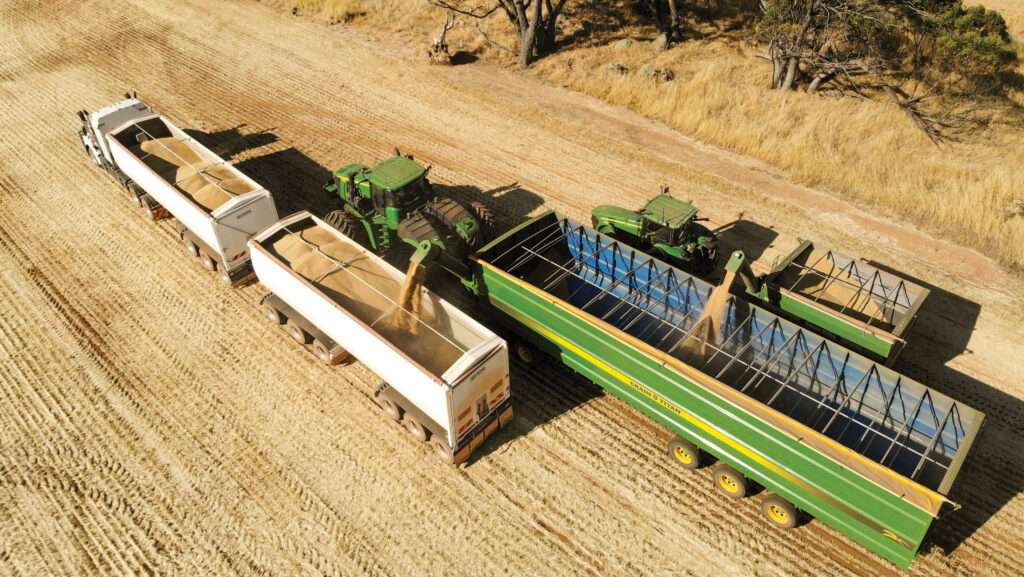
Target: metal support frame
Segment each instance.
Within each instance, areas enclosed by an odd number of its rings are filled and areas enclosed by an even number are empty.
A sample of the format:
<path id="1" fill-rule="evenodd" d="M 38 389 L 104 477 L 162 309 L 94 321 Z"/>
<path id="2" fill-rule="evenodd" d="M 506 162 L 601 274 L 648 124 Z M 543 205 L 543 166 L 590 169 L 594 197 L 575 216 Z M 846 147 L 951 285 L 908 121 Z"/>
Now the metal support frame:
<path id="1" fill-rule="evenodd" d="M 955 452 L 966 435 L 961 421 L 958 427 L 959 406 L 954 403 L 941 419 L 936 415 L 937 430 L 931 437 L 919 441 L 915 424 L 925 408 L 936 411 L 929 388 L 909 389 L 902 377 L 883 374 L 884 368 L 753 306 L 739 319 L 734 304 L 726 309 L 728 335 L 719 342 L 700 342 L 711 349 L 699 366 L 707 366 L 722 354 L 726 359 L 714 377 L 746 394 L 770 382 L 765 404 L 824 434 L 835 428 L 841 416 L 848 417 L 840 432 L 828 435 L 841 441 L 855 420 L 866 428 L 848 447 L 864 455 L 875 439 L 888 439 L 889 447 L 877 462 L 915 480 L 929 461 L 946 468 L 932 456 L 949 422 L 954 422 L 952 441 L 943 443 Z M 668 354 L 695 335 L 701 324 L 690 321 L 703 310 L 713 289 L 682 272 L 632 251 L 626 254 L 622 245 L 588 228 L 557 220 L 515 243 L 491 262 L 509 273 L 523 269 L 529 262 L 541 260 L 557 268 L 536 285 L 546 291 L 571 275 L 582 283 L 569 297 L 569 303 L 586 286 L 598 292 L 577 308 L 584 312 L 602 299 L 614 297 L 620 299 L 599 317 Z M 910 300 L 902 283 L 886 293 L 881 275 L 866 277 L 859 294 L 882 295 L 895 307 L 900 299 Z M 542 253 L 561 243 L 566 262 L 556 262 Z M 907 409 L 903 400 L 907 393 L 919 397 L 911 412 L 896 413 L 898 408 Z M 916 460 L 890 458 L 894 453 L 920 455 Z M 645 320 L 651 323 L 637 334 L 629 331 Z M 636 275 L 648 267 L 647 279 L 639 283 Z M 928 447 L 923 453 L 911 445 L 912 434 L 915 442 Z M 653 287 L 662 286 L 663 294 L 652 300 Z M 616 294 L 615 289 L 626 283 L 629 287 L 625 294 Z M 851 386 L 852 370 L 863 372 Z M 500 267 L 499 259 L 509 261 L 509 267 Z M 695 292 L 700 296 L 691 303 L 689 295 Z M 861 278 L 856 270 L 851 269 L 852 278 Z M 829 281 L 849 283 L 836 276 Z M 805 400 L 814 403 L 808 410 Z M 516 275 L 525 280 L 526 272 Z M 663 328 L 668 332 L 658 337 Z"/>

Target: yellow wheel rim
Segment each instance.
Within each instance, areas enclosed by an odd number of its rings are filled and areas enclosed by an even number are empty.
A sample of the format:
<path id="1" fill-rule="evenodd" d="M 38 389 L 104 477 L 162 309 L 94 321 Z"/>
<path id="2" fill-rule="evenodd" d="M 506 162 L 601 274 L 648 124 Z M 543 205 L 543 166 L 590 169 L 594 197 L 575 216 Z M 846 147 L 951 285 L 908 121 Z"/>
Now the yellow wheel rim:
<path id="1" fill-rule="evenodd" d="M 674 449 L 674 455 L 678 460 L 684 464 L 691 464 L 693 461 L 692 455 L 685 448 L 676 446 Z"/>
<path id="2" fill-rule="evenodd" d="M 789 522 L 790 516 L 786 510 L 779 506 L 771 503 L 767 508 L 769 517 L 774 521 L 780 524 L 785 524 Z"/>
<path id="3" fill-rule="evenodd" d="M 725 475 L 721 475 L 718 480 L 723 489 L 724 489 L 730 493 L 737 493 L 739 490 L 739 484 L 731 476 Z"/>

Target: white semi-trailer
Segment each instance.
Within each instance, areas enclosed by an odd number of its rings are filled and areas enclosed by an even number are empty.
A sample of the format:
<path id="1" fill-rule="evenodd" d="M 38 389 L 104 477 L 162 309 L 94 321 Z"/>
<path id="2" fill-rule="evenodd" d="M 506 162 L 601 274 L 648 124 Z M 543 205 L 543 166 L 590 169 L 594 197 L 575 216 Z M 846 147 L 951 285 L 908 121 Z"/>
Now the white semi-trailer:
<path id="1" fill-rule="evenodd" d="M 377 401 L 391 418 L 401 421 L 418 440 L 429 441 L 436 455 L 448 463 L 461 463 L 487 438 L 512 418 L 507 343 L 463 312 L 423 287 L 417 287 L 400 305 L 406 275 L 308 212 L 299 212 L 272 225 L 248 241 L 257 279 L 270 291 L 260 303 L 270 320 L 283 325 L 299 343 L 312 344 L 314 352 L 326 363 L 335 364 L 351 353 L 385 380 L 374 392 Z"/>
<path id="2" fill-rule="evenodd" d="M 253 235 L 278 219 L 273 198 L 269 192 L 139 100 L 126 94 L 126 100 L 92 113 L 79 112 L 83 125 L 80 134 L 83 144 L 95 163 L 110 172 L 129 192 L 133 201 L 142 206 L 154 221 L 169 215 L 175 218 L 179 235 L 190 253 L 200 258 L 206 268 L 218 272 L 224 280 L 234 284 L 245 282 L 251 275 L 247 242 Z"/>

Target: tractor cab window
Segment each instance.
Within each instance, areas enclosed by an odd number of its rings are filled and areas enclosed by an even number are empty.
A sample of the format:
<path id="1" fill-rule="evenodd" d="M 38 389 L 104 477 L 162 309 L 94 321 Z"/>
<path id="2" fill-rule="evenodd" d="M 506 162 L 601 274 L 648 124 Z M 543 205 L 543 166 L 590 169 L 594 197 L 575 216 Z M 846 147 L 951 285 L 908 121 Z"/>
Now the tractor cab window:
<path id="1" fill-rule="evenodd" d="M 374 210 L 379 213 L 383 214 L 386 209 L 389 205 L 391 191 L 377 186 L 376 184 L 370 183 L 371 193 L 371 197 Z"/>
<path id="2" fill-rule="evenodd" d="M 427 191 L 422 178 L 405 186 L 391 191 L 393 206 L 401 208 L 405 208 L 418 203 L 426 196 Z"/>
<path id="3" fill-rule="evenodd" d="M 678 229 L 674 229 L 668 226 L 659 224 L 655 224 L 652 236 L 652 241 L 658 243 L 669 245 L 674 245 L 677 240 L 678 233 Z"/>

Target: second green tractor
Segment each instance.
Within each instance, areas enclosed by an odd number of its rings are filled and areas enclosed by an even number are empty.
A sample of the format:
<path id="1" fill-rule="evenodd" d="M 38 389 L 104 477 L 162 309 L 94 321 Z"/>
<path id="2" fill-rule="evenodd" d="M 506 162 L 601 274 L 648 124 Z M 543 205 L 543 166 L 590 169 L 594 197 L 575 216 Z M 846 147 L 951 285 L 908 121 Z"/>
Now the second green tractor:
<path id="1" fill-rule="evenodd" d="M 668 263 L 700 276 L 708 276 L 715 270 L 718 260 L 718 251 L 716 238 L 710 230 L 698 222 L 708 220 L 697 217 L 698 209 L 691 203 L 674 198 L 668 194 L 667 188 L 663 188 L 662 193 L 650 200 L 643 208 L 635 211 L 611 205 L 596 206 L 592 212 L 592 222 L 595 229 L 634 247 L 662 258 Z"/>

